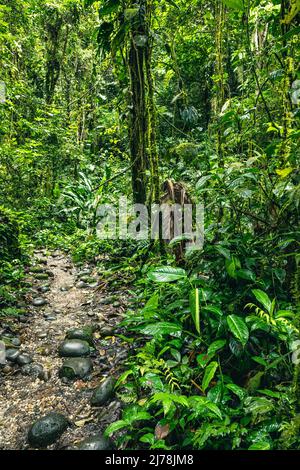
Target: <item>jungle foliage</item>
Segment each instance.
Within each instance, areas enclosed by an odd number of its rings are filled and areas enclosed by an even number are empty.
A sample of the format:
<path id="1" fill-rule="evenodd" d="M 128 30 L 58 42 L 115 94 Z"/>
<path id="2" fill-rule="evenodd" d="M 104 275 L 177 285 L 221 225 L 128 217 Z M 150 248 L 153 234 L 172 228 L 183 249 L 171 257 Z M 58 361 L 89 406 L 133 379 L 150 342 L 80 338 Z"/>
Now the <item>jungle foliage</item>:
<path id="1" fill-rule="evenodd" d="M 124 341 L 136 342 L 135 354 L 128 359 L 128 368 L 118 380 L 116 391 L 124 406 L 123 418 L 107 428 L 106 435 L 113 435 L 120 448 L 147 449 L 300 449 L 300 380 L 296 349 L 299 344 L 300 313 L 299 226 L 300 179 L 299 166 L 299 105 L 300 101 L 299 50 L 299 0 L 38 0 L 1 0 L 0 5 L 0 79 L 5 99 L 0 99 L 0 317 L 18 314 L 18 298 L 27 287 L 23 280 L 23 262 L 36 246 L 69 250 L 76 262 L 90 261 L 97 264 L 99 254 L 107 254 L 110 261 L 100 266 L 112 289 L 120 283 L 128 285 L 134 300 L 124 319 Z M 160 200 L 163 181 L 181 182 L 192 199 L 205 203 L 205 243 L 202 251 L 192 251 L 178 262 L 175 253 L 176 241 L 167 246 L 146 241 L 99 240 L 95 234 L 98 204 L 116 203 L 121 195 L 149 204 Z"/>

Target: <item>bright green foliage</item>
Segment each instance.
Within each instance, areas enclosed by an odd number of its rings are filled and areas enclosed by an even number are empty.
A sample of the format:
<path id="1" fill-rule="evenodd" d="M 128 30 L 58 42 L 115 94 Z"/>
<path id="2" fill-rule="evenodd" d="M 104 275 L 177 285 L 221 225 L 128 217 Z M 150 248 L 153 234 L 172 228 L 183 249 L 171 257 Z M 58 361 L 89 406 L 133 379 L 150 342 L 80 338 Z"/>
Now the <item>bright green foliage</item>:
<path id="1" fill-rule="evenodd" d="M 120 287 L 129 292 L 131 303 L 124 315 L 122 339 L 133 347 L 118 382 L 117 393 L 125 408 L 120 420 L 108 427 L 106 434 L 115 436 L 117 447 L 129 449 L 273 450 L 300 448 L 300 369 L 293 359 L 300 329 L 300 242 L 299 103 L 300 92 L 299 59 L 299 0 L 165 0 L 99 0 L 3 0 L 0 6 L 0 83 L 0 144 L 0 323 L 21 314 L 19 304 L 26 292 L 23 264 L 36 247 L 67 249 L 77 263 L 92 262 L 112 295 Z M 158 181 L 181 182 L 192 201 L 205 203 L 204 249 L 189 251 L 179 258 L 176 250 L 188 240 L 188 233 L 171 241 L 100 240 L 96 235 L 98 205 L 105 203 L 117 204 L 120 194 L 132 198 L 142 185 L 147 202 L 163 197 Z M 143 164 L 138 168 L 133 153 L 137 150 Z"/>

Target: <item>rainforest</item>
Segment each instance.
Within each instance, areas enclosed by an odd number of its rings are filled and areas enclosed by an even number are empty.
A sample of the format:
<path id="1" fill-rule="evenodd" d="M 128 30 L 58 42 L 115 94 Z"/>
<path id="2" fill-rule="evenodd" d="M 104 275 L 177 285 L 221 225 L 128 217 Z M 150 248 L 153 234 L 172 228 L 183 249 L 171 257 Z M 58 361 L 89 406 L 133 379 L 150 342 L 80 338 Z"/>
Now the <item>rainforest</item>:
<path id="1" fill-rule="evenodd" d="M 267 451 L 300 449 L 300 132 L 299 128 L 300 106 L 300 0 L 0 0 L 0 450 L 106 450 L 123 463 L 122 451 L 178 452 L 211 451 Z"/>

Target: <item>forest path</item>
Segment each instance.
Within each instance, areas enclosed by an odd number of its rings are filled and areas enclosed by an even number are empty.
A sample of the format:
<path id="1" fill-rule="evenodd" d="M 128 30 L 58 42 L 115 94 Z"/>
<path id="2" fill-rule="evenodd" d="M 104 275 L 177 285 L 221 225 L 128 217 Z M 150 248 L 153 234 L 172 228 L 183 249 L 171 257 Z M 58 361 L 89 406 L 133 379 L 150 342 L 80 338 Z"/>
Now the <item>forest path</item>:
<path id="1" fill-rule="evenodd" d="M 39 251 L 34 254 L 33 266 L 28 268 L 29 274 L 28 281 L 33 285 L 27 296 L 27 309 L 17 323 L 0 324 L 0 333 L 13 342 L 12 348 L 17 348 L 24 355 L 32 360 L 31 364 L 23 365 L 24 359 L 8 360 L 5 366 L 0 367 L 0 449 L 29 449 L 27 438 L 28 430 L 33 422 L 52 411 L 63 414 L 72 424 L 63 435 L 50 449 L 71 448 L 83 439 L 100 432 L 111 422 L 119 418 L 120 410 L 120 403 L 112 398 L 106 407 L 93 408 L 90 403 L 92 390 L 109 375 L 116 375 L 127 355 L 127 346 L 112 334 L 121 319 L 126 305 L 126 296 L 123 291 L 114 292 L 118 299 L 117 303 L 111 301 L 105 285 L 97 282 L 97 274 L 94 266 L 86 266 L 79 272 L 65 253 L 57 252 L 48 255 L 46 251 Z M 59 377 L 59 371 L 64 360 L 57 351 L 65 338 L 68 330 L 92 325 L 94 332 L 94 350 L 90 353 L 94 371 L 84 380 L 71 381 Z M 42 299 L 46 304 L 36 307 L 37 299 Z"/>

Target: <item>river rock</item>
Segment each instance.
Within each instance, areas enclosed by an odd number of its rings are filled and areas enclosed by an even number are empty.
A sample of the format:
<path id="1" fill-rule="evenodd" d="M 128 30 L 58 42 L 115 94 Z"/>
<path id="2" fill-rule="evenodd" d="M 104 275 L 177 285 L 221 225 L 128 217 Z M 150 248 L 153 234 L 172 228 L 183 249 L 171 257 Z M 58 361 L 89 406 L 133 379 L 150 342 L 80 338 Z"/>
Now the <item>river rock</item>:
<path id="1" fill-rule="evenodd" d="M 88 342 L 80 339 L 68 339 L 63 342 L 59 348 L 59 355 L 62 357 L 80 357 L 89 356 L 90 352 L 90 348 Z"/>
<path id="2" fill-rule="evenodd" d="M 19 338 L 15 337 L 16 338 L 12 338 L 11 342 L 14 346 L 18 346 L 17 347 L 21 345 L 21 342 Z"/>
<path id="3" fill-rule="evenodd" d="M 87 377 L 91 372 L 93 367 L 92 362 L 90 358 L 76 357 L 78 358 L 69 358 L 65 360 L 59 372 L 59 378 L 66 378 L 71 380 L 78 379 L 83 379 Z"/>
<path id="4" fill-rule="evenodd" d="M 14 348 L 10 348 L 6 349 L 6 360 L 10 361 L 11 362 L 16 362 L 19 355 L 20 355 L 20 351 Z"/>
<path id="5" fill-rule="evenodd" d="M 114 377 L 108 377 L 103 383 L 94 390 L 91 400 L 91 405 L 94 406 L 101 406 L 103 405 L 113 396 L 114 392 L 114 387 L 116 383 L 116 381 Z"/>
<path id="6" fill-rule="evenodd" d="M 46 299 L 40 297 L 36 297 L 38 298 L 33 299 L 32 304 L 37 307 L 40 307 L 46 305 L 47 303 Z"/>
<path id="7" fill-rule="evenodd" d="M 31 363 L 24 365 L 21 369 L 22 374 L 25 375 L 30 376 L 44 380 L 45 378 L 45 374 L 43 366 L 40 364 L 36 364 Z"/>
<path id="8" fill-rule="evenodd" d="M 114 327 L 107 325 L 108 326 L 104 326 L 100 328 L 100 332 L 102 336 L 109 336 L 113 335 L 114 331 Z"/>
<path id="9" fill-rule="evenodd" d="M 17 361 L 18 365 L 23 366 L 32 363 L 32 357 L 25 353 L 21 353 L 17 358 L 16 363 Z"/>
<path id="10" fill-rule="evenodd" d="M 88 438 L 81 442 L 78 446 L 78 450 L 89 450 L 87 451 L 94 450 L 99 450 L 101 451 L 106 450 L 110 450 L 113 448 L 112 443 L 110 440 L 101 435 L 96 435 Z"/>
<path id="11" fill-rule="evenodd" d="M 70 340 L 75 339 L 77 339 L 82 340 L 88 342 L 92 347 L 93 345 L 93 328 L 89 326 L 84 326 L 86 327 L 71 329 L 67 331 L 66 338 Z"/>
<path id="12" fill-rule="evenodd" d="M 85 288 L 89 287 L 88 284 L 82 281 L 80 281 L 77 283 L 77 287 L 82 289 Z"/>
<path id="13" fill-rule="evenodd" d="M 80 279 L 84 278 L 82 277 L 90 276 L 92 271 L 91 269 L 85 269 L 81 271 L 80 271 L 77 276 Z"/>
<path id="14" fill-rule="evenodd" d="M 62 415 L 58 413 L 52 412 L 41 418 L 34 423 L 29 430 L 28 435 L 28 441 L 31 446 L 37 448 L 42 448 L 52 444 L 60 437 L 70 424 L 68 420 Z"/>
<path id="15" fill-rule="evenodd" d="M 38 287 L 40 288 L 38 290 L 42 293 L 46 293 L 50 291 L 50 287 L 45 285 L 45 286 Z"/>

